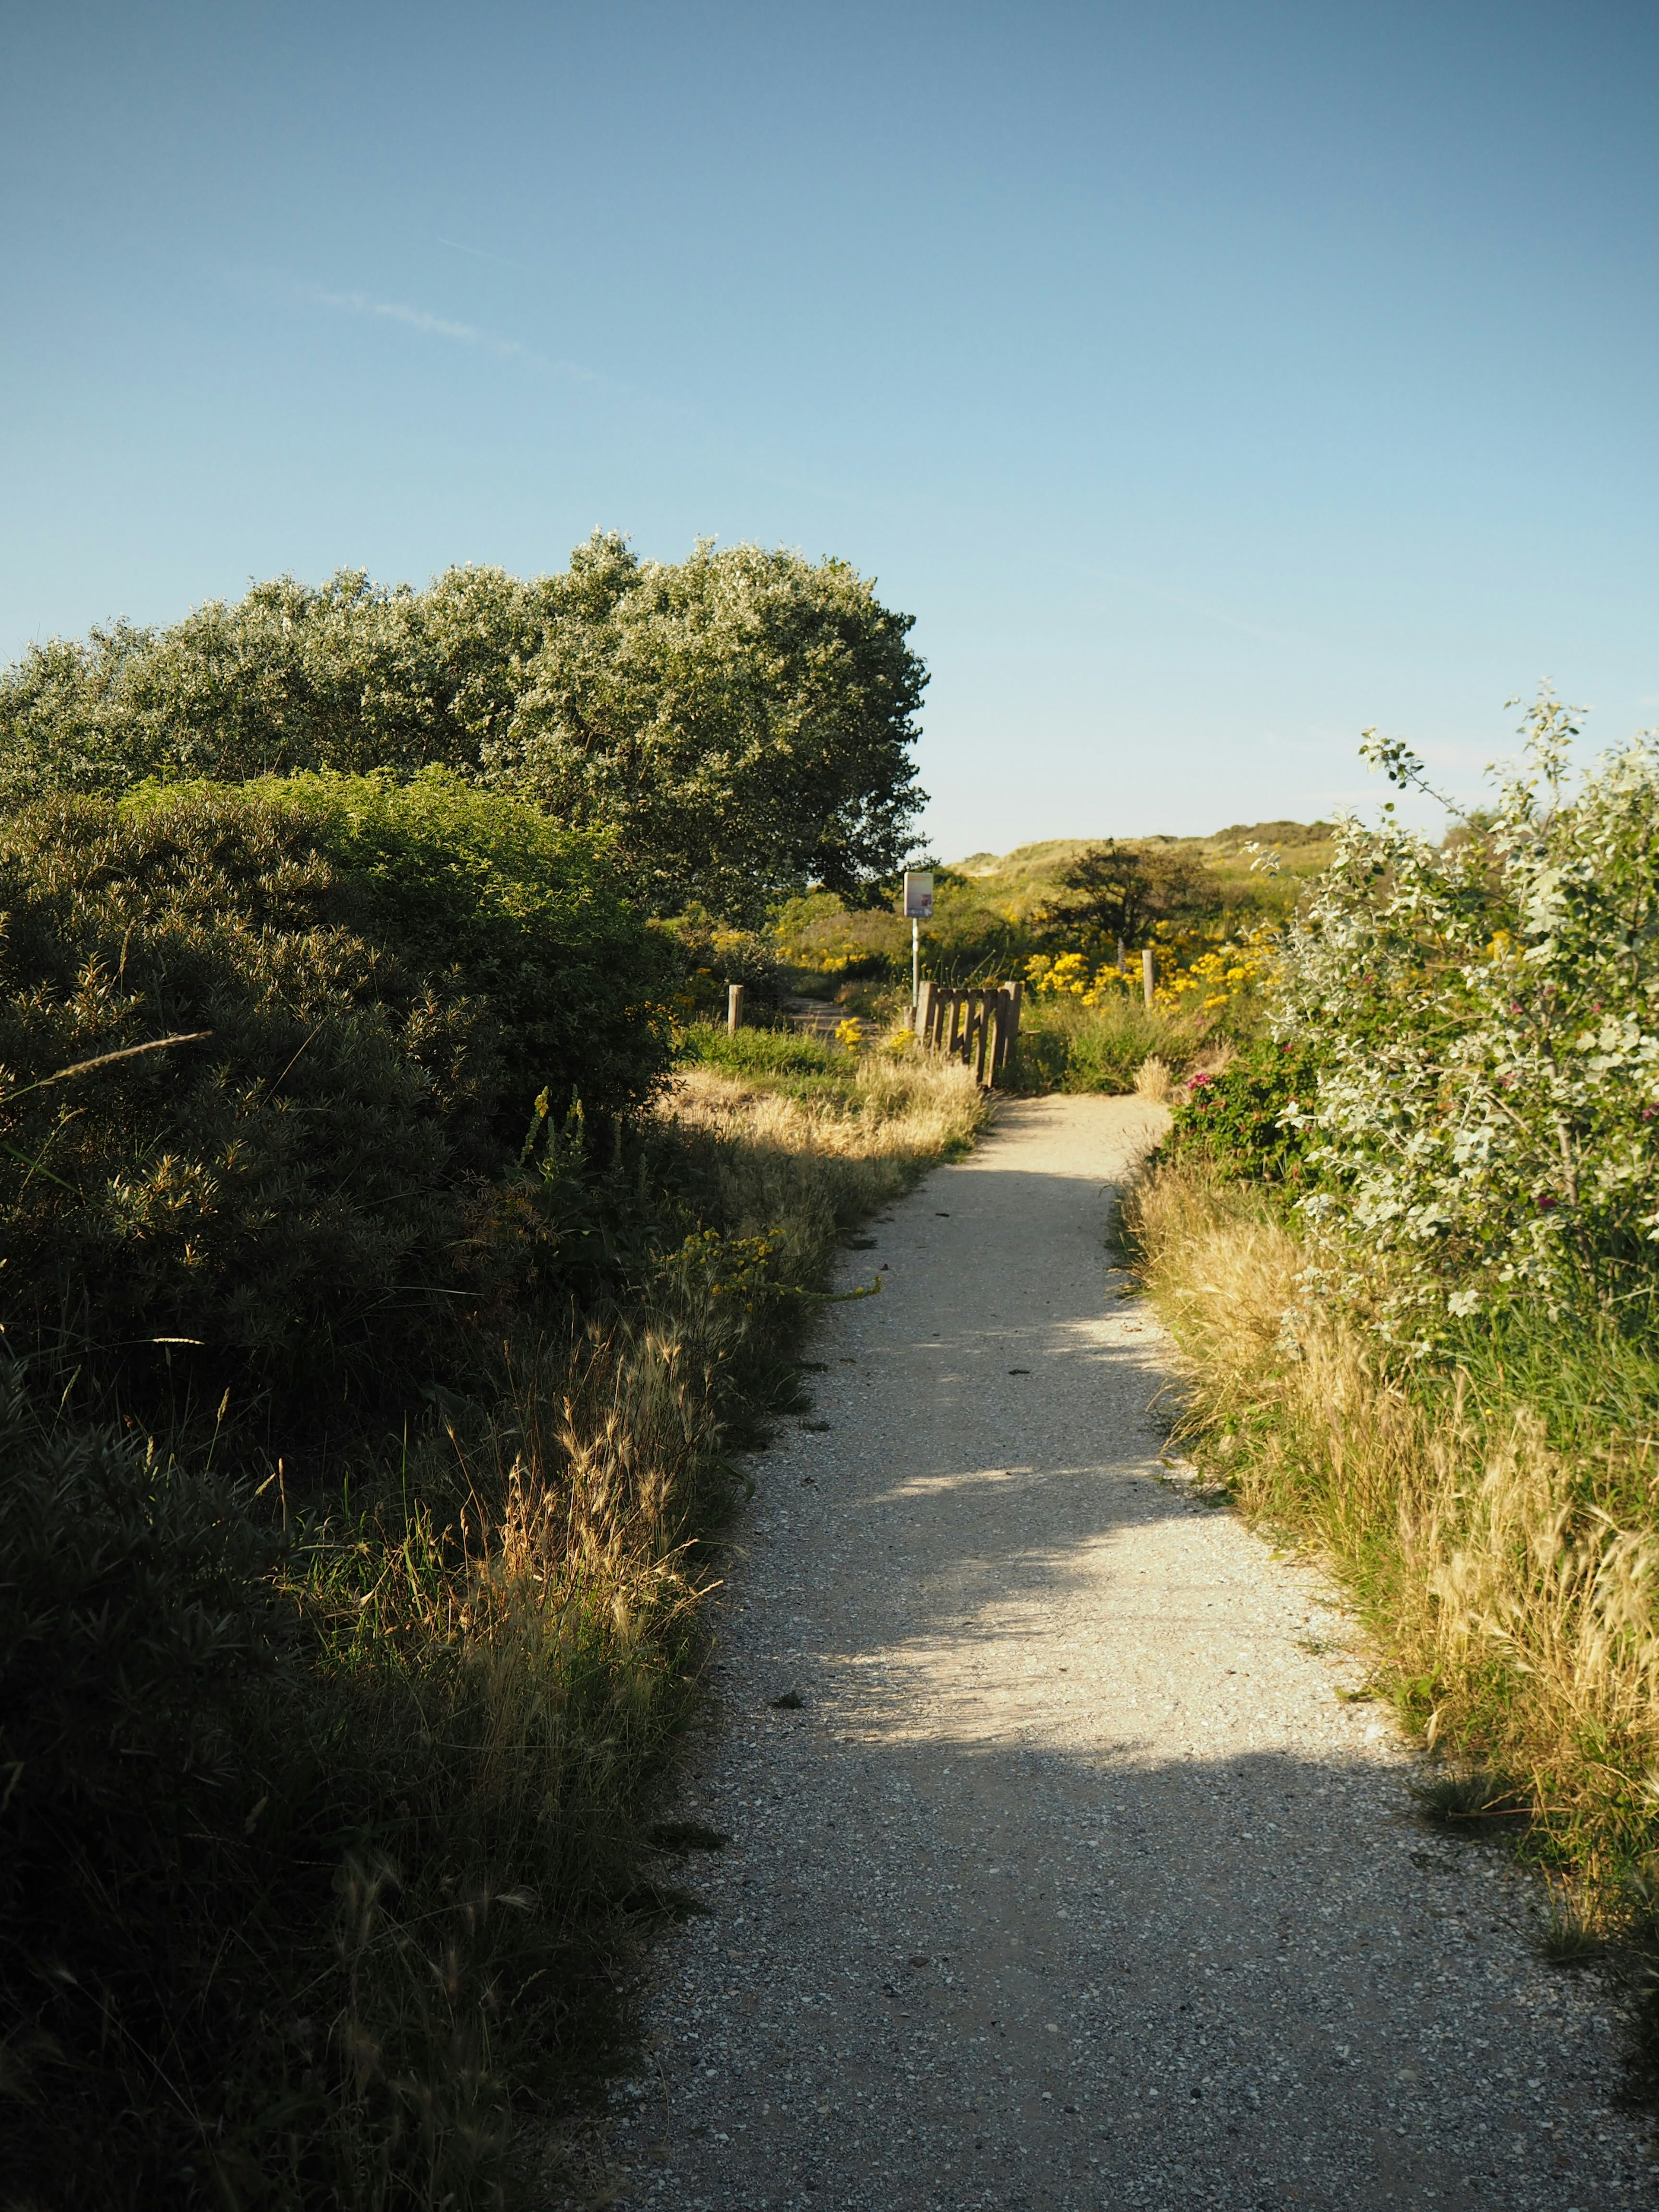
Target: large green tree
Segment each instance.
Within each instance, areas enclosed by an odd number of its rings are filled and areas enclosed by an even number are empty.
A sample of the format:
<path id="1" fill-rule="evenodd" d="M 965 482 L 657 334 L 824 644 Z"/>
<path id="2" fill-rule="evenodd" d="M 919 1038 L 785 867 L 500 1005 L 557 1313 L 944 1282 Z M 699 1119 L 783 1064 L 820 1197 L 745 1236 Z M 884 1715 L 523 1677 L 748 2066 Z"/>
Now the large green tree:
<path id="1" fill-rule="evenodd" d="M 885 608 L 849 565 L 780 550 L 699 545 L 684 563 L 641 562 L 618 536 L 597 533 L 560 574 L 525 581 L 483 567 L 451 568 L 424 590 L 375 587 L 362 573 L 343 572 L 318 589 L 284 578 L 254 586 L 240 603 L 213 602 L 164 629 L 118 625 L 33 649 L 0 678 L 0 780 L 14 797 L 120 790 L 147 776 L 241 780 L 292 770 L 387 771 L 402 779 L 437 763 L 529 798 L 561 823 L 615 828 L 620 862 L 653 908 L 668 912 L 695 900 L 732 919 L 753 919 L 773 896 L 817 882 L 852 895 L 906 858 L 920 793 L 909 752 L 927 672 L 907 643 L 912 618 Z"/>

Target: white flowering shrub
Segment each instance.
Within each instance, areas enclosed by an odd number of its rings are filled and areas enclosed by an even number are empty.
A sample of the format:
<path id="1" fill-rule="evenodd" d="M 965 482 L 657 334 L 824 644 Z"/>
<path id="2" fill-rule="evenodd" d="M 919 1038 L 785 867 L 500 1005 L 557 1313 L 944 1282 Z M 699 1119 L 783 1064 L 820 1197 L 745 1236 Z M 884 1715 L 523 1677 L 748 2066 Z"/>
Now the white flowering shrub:
<path id="1" fill-rule="evenodd" d="M 1316 1095 L 1298 1099 L 1284 1119 L 1307 1136 L 1321 1188 L 1298 1201 L 1315 1230 L 1311 1287 L 1368 1304 L 1388 1335 L 1425 1347 L 1449 1317 L 1490 1313 L 1525 1301 L 1555 1315 L 1587 1307 L 1629 1321 L 1646 1314 L 1659 1279 L 1659 759 L 1645 738 L 1604 759 L 1571 796 L 1565 781 L 1574 720 L 1547 692 L 1527 714 L 1524 763 L 1498 783 L 1495 811 L 1472 822 L 1468 837 L 1439 848 L 1386 813 L 1380 829 L 1341 822 L 1333 865 L 1285 943 L 1277 1025 L 1280 1037 L 1317 1040 L 1322 1066 Z M 1368 738 L 1366 753 L 1399 784 L 1424 783 L 1421 764 L 1401 746 Z"/>

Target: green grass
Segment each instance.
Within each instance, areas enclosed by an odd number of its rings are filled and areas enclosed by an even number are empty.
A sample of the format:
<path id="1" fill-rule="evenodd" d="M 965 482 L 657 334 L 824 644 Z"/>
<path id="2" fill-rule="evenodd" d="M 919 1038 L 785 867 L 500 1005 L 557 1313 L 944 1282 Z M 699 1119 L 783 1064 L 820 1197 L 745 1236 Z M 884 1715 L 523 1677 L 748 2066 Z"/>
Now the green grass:
<path id="1" fill-rule="evenodd" d="M 1133 1091 L 1137 1069 L 1149 1058 L 1161 1059 L 1173 1077 L 1180 1078 L 1216 1039 L 1215 1024 L 1200 1014 L 1169 1014 L 1128 996 L 1091 1008 L 1072 998 L 1030 993 L 1024 998 L 1011 1086 L 1025 1091 L 1124 1094 Z"/>
<path id="2" fill-rule="evenodd" d="M 707 1066 L 741 1079 L 763 1079 L 793 1076 L 815 1076 L 839 1080 L 850 1076 L 856 1071 L 858 1054 L 850 1049 L 792 1029 L 739 1028 L 734 1034 L 712 1024 L 692 1024 L 681 1031 L 676 1057 L 680 1065 Z"/>

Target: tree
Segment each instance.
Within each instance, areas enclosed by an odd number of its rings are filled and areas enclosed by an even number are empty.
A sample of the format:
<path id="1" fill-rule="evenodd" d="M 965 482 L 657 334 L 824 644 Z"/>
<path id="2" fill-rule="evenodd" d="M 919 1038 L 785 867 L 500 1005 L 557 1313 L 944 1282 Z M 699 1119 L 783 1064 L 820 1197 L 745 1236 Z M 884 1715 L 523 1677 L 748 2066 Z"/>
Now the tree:
<path id="1" fill-rule="evenodd" d="M 641 563 L 617 534 L 595 533 L 561 574 L 523 581 L 494 568 L 453 568 L 423 591 L 376 586 L 360 571 L 343 571 L 318 589 L 283 578 L 255 586 L 240 603 L 212 602 L 163 630 L 121 624 L 33 650 L 0 678 L 0 793 L 17 799 L 74 791 L 117 793 L 149 776 L 240 781 L 272 773 L 386 770 L 402 781 L 437 764 L 524 796 L 568 827 L 612 827 L 629 884 L 659 912 L 699 902 L 723 919 L 754 921 L 775 896 L 817 881 L 848 895 L 901 865 L 915 844 L 909 828 L 921 799 L 909 753 L 927 672 L 906 642 L 912 618 L 885 608 L 848 563 L 756 548 L 699 545 L 683 564 Z"/>
<path id="2" fill-rule="evenodd" d="M 1044 908 L 1037 920 L 1044 932 L 1073 940 L 1081 936 L 1106 945 L 1120 939 L 1130 946 L 1146 941 L 1158 924 L 1196 919 L 1217 905 L 1215 886 L 1200 865 L 1188 854 L 1175 850 L 1137 850 L 1113 842 L 1089 848 L 1060 877 L 1066 895 Z"/>
<path id="3" fill-rule="evenodd" d="M 754 920 L 776 896 L 817 883 L 847 895 L 897 867 L 915 845 L 908 825 L 921 799 L 908 754 L 926 672 L 905 641 L 911 618 L 889 612 L 848 564 L 743 545 L 723 552 L 702 544 L 682 565 L 643 564 L 607 605 L 550 623 L 507 732 L 484 747 L 484 765 L 564 822 L 614 823 L 653 906 L 670 911 L 696 899 L 724 916 Z M 617 541 L 595 541 L 591 554 L 614 553 Z"/>

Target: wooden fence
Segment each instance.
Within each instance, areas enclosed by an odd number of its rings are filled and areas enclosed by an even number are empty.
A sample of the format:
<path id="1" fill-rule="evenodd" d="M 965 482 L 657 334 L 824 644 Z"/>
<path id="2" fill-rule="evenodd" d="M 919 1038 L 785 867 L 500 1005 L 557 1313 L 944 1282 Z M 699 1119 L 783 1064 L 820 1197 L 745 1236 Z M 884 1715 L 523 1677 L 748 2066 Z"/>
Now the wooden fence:
<path id="1" fill-rule="evenodd" d="M 951 989 L 928 981 L 920 983 L 915 1017 L 915 1030 L 921 1048 L 954 1054 L 966 1060 L 981 1085 L 991 1086 L 1006 1066 L 1017 1038 L 1024 987 L 1018 981 L 970 989 Z"/>

